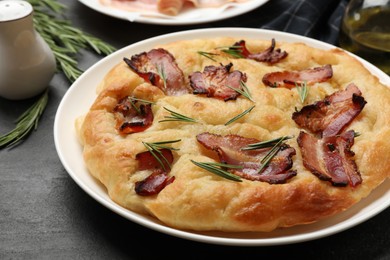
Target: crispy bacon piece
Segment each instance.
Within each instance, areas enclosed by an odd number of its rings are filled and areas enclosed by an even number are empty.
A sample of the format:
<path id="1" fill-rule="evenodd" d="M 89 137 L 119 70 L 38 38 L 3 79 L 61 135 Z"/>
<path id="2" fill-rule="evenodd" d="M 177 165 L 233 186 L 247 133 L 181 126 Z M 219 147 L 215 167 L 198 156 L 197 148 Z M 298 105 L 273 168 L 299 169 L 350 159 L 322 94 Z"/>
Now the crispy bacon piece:
<path id="1" fill-rule="evenodd" d="M 335 186 L 345 186 L 350 185 L 351 187 L 355 187 L 362 182 L 362 180 L 355 161 L 353 160 L 354 152 L 350 150 L 354 142 L 354 130 L 350 130 L 340 135 L 326 137 L 319 139 L 311 135 L 301 131 L 297 139 L 298 144 L 301 150 L 304 166 L 320 179 L 331 182 Z"/>
<path id="2" fill-rule="evenodd" d="M 135 106 L 137 106 L 137 100 L 132 101 L 130 97 L 126 97 L 121 99 L 114 109 L 115 115 L 117 122 L 117 126 L 121 134 L 129 134 L 143 131 L 150 127 L 152 124 L 154 116 L 151 108 L 151 104 L 143 104 L 139 105 L 138 109 L 135 109 Z"/>
<path id="3" fill-rule="evenodd" d="M 361 96 L 361 92 L 355 84 L 351 83 L 342 91 L 338 91 L 327 97 L 323 100 L 304 107 L 299 111 L 293 113 L 292 118 L 299 126 L 316 134 L 319 134 L 325 137 L 339 134 L 362 110 L 366 103 L 365 99 Z"/>
<path id="4" fill-rule="evenodd" d="M 205 67 L 203 72 L 194 72 L 189 76 L 190 80 L 190 85 L 193 89 L 193 94 L 207 94 L 208 97 L 213 97 L 221 99 L 225 101 L 231 100 L 235 100 L 240 94 L 236 91 L 234 89 L 242 90 L 241 81 L 246 82 L 247 79 L 245 74 L 237 70 L 230 72 L 230 70 L 233 65 L 234 64 L 230 63 L 225 66 L 222 65 L 217 67 L 212 65 Z"/>
<path id="5" fill-rule="evenodd" d="M 157 153 L 156 154 L 164 165 L 164 168 L 157 159 L 148 151 L 140 153 L 136 155 L 136 159 L 139 163 L 139 170 L 152 170 L 151 174 L 143 180 L 135 183 L 135 190 L 138 195 L 144 196 L 148 196 L 157 194 L 169 184 L 173 182 L 175 178 L 174 176 L 169 177 L 168 174 L 170 167 L 169 165 L 173 162 L 173 156 L 171 150 L 167 149 L 161 149 L 162 156 Z"/>
<path id="6" fill-rule="evenodd" d="M 159 88 L 167 95 L 172 96 L 177 96 L 191 93 L 191 89 L 185 84 L 184 75 L 180 68 L 178 66 L 173 55 L 166 50 L 161 48 L 157 49 L 153 49 L 148 52 L 144 52 L 132 56 L 131 59 L 124 58 L 125 63 L 136 73 L 146 81 Z"/>
<path id="7" fill-rule="evenodd" d="M 288 53 L 285 51 L 281 51 L 281 48 L 275 49 L 275 39 L 272 39 L 271 46 L 265 50 L 259 53 L 250 53 L 248 49 L 246 48 L 246 44 L 245 40 L 240 40 L 242 41 L 237 42 L 233 45 L 234 47 L 230 49 L 233 50 L 237 50 L 237 47 L 239 47 L 240 54 L 245 58 L 255 60 L 259 62 L 267 62 L 271 64 L 274 64 L 287 57 Z"/>
<path id="8" fill-rule="evenodd" d="M 260 171 L 261 161 L 269 151 L 272 148 L 266 148 L 255 150 L 241 150 L 249 144 L 260 142 L 259 140 L 252 138 L 247 138 L 237 135 L 229 135 L 223 136 L 206 132 L 197 135 L 197 141 L 207 149 L 214 151 L 217 153 L 221 162 L 234 165 L 239 165 L 243 167 L 242 169 L 228 169 L 234 174 L 243 178 L 254 181 L 263 181 L 272 184 L 277 184 L 284 183 L 289 179 L 295 176 L 297 173 L 291 169 L 293 163 L 292 156 L 295 155 L 295 149 L 286 144 L 282 145 L 276 155 L 272 159 L 269 164 Z"/>
<path id="9" fill-rule="evenodd" d="M 321 67 L 317 67 L 303 70 L 299 71 L 281 71 L 268 73 L 264 75 L 262 80 L 265 85 L 271 87 L 285 87 L 290 89 L 296 86 L 296 84 L 301 84 L 305 83 L 309 85 L 319 82 L 323 82 L 331 78 L 333 74 L 332 66 L 328 64 Z"/>

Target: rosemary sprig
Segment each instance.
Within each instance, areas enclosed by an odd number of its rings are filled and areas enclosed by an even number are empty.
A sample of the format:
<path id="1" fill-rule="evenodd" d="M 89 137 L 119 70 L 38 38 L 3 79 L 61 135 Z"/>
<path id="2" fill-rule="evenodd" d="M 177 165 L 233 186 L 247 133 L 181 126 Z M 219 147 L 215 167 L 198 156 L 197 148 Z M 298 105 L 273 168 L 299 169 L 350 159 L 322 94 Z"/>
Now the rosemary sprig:
<path id="1" fill-rule="evenodd" d="M 166 158 L 163 155 L 161 151 L 161 149 L 178 150 L 180 150 L 166 145 L 174 143 L 179 142 L 182 140 L 180 139 L 176 139 L 178 140 L 163 141 L 151 143 L 146 142 L 142 142 L 147 149 L 152 155 L 159 163 L 162 167 L 164 171 L 168 171 L 167 170 L 165 166 L 166 164 L 170 169 L 170 164 Z M 160 159 L 162 158 L 164 161 L 164 162 Z"/>
<path id="2" fill-rule="evenodd" d="M 242 168 L 242 166 L 226 164 L 222 163 L 204 162 L 197 162 L 193 160 L 191 160 L 192 163 L 199 167 L 217 175 L 224 178 L 235 181 L 240 182 L 242 182 L 241 178 L 223 169 L 224 168 Z"/>
<path id="3" fill-rule="evenodd" d="M 283 136 L 281 137 L 266 141 L 247 145 L 247 146 L 241 149 L 242 150 L 249 150 L 260 149 L 268 147 L 272 147 L 260 162 L 260 167 L 258 171 L 258 173 L 262 173 L 261 172 L 269 163 L 276 154 L 277 154 L 281 147 L 282 142 L 283 142 L 288 139 L 289 139 L 293 138 L 289 136 Z"/>
<path id="4" fill-rule="evenodd" d="M 245 147 L 241 148 L 241 150 L 252 150 L 266 148 L 276 146 L 274 145 L 280 142 L 280 141 L 284 141 L 293 138 L 292 136 L 283 136 L 281 137 L 275 138 L 270 140 L 262 141 L 263 142 L 254 143 L 250 144 Z"/>
<path id="5" fill-rule="evenodd" d="M 247 114 L 252 111 L 252 109 L 256 106 L 253 106 L 249 108 L 244 111 L 238 115 L 234 117 L 228 121 L 224 124 L 226 126 L 232 123 L 242 117 L 246 115 Z"/>
<path id="6" fill-rule="evenodd" d="M 207 52 L 201 51 L 197 51 L 197 53 L 215 62 L 217 62 L 217 60 L 212 57 L 214 56 L 218 56 L 218 54 L 214 53 Z"/>
<path id="7" fill-rule="evenodd" d="M 167 79 L 164 69 L 164 67 L 160 64 L 161 65 L 157 65 L 157 70 L 158 74 L 163 81 L 164 87 L 165 90 L 167 87 Z"/>
<path id="8" fill-rule="evenodd" d="M 230 46 L 226 47 L 220 47 L 216 48 L 219 49 L 223 52 L 236 58 L 243 58 L 242 51 L 242 47 L 240 46 Z"/>
<path id="9" fill-rule="evenodd" d="M 62 71 L 70 82 L 75 81 L 83 72 L 78 66 L 77 55 L 81 49 L 88 49 L 100 54 L 107 55 L 115 51 L 115 48 L 97 38 L 85 33 L 78 29 L 72 26 L 70 22 L 59 18 L 63 13 L 66 8 L 63 4 L 59 3 L 55 0 L 28 0 L 33 7 L 34 11 L 33 22 L 36 30 L 50 47 L 55 57 L 57 64 L 57 70 Z M 39 120 L 46 107 L 48 100 L 48 90 L 46 90 L 31 107 L 24 112 L 16 121 L 16 127 L 8 133 L 0 136 L 0 148 L 14 146 L 20 143 L 32 130 L 36 130 L 38 125 Z"/>
<path id="10" fill-rule="evenodd" d="M 260 163 L 261 163 L 259 170 L 258 168 L 258 173 L 261 173 L 264 168 L 265 168 L 275 155 L 279 152 L 280 148 L 280 144 L 282 143 L 283 139 L 280 139 L 269 151 L 263 159 L 262 159 Z"/>
<path id="11" fill-rule="evenodd" d="M 243 96 L 249 100 L 253 102 L 255 102 L 252 98 L 252 97 L 246 84 L 244 83 L 246 82 L 240 81 L 240 86 L 241 84 L 242 89 L 235 88 L 228 85 L 225 85 L 229 88 L 235 91 Z"/>
<path id="12" fill-rule="evenodd" d="M 188 117 L 177 112 L 171 110 L 165 107 L 163 107 L 166 111 L 170 112 L 171 116 L 165 116 L 163 117 L 167 119 L 161 120 L 159 122 L 179 121 L 186 122 L 192 122 L 196 123 L 197 121 L 194 119 L 190 117 Z"/>
<path id="13" fill-rule="evenodd" d="M 148 104 L 153 104 L 155 103 L 147 100 L 141 99 L 140 99 L 133 97 L 128 97 L 128 99 L 132 107 L 136 110 L 137 114 L 141 114 L 141 111 L 139 107 L 137 107 L 134 101 L 137 101 Z"/>
<path id="14" fill-rule="evenodd" d="M 19 142 L 33 130 L 37 130 L 38 122 L 47 104 L 48 100 L 48 90 L 47 88 L 42 96 L 18 118 L 17 117 L 16 123 L 17 123 L 15 128 L 4 135 L 0 136 L 0 148 L 8 147 L 12 147 L 19 143 Z"/>
<path id="15" fill-rule="evenodd" d="M 296 88 L 300 98 L 300 99 L 303 104 L 308 94 L 308 90 L 306 81 L 300 84 L 296 83 L 295 84 Z"/>

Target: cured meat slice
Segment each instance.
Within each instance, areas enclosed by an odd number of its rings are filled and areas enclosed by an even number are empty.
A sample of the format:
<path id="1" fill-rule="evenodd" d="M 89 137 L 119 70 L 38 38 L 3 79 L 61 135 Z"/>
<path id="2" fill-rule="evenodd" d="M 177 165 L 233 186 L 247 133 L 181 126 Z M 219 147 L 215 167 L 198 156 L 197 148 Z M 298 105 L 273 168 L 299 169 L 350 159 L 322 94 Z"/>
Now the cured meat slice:
<path id="1" fill-rule="evenodd" d="M 345 90 L 338 91 L 327 97 L 323 100 L 310 105 L 305 106 L 299 111 L 293 113 L 292 118 L 299 126 L 315 134 L 319 134 L 322 136 L 330 136 L 339 134 L 356 116 L 360 114 L 366 103 L 365 99 L 361 96 L 361 92 L 355 84 L 352 83 L 347 86 Z"/>
<path id="2" fill-rule="evenodd" d="M 117 127 L 121 134 L 129 134 L 144 131 L 152 125 L 154 117 L 151 107 L 151 104 L 143 104 L 137 105 L 138 100 L 132 100 L 131 97 L 126 97 L 121 99 L 118 103 L 114 109 L 115 115 L 117 122 Z"/>
<path id="3" fill-rule="evenodd" d="M 307 69 L 299 71 L 280 71 L 268 73 L 264 75 L 262 80 L 265 85 L 271 87 L 285 87 L 290 89 L 294 87 L 298 84 L 299 85 L 304 84 L 308 84 L 308 85 L 319 82 L 323 82 L 329 79 L 333 76 L 333 71 L 331 65 L 323 65 L 325 66 Z"/>
<path id="4" fill-rule="evenodd" d="M 216 152 L 221 162 L 229 164 L 242 166 L 242 168 L 236 169 L 228 169 L 234 174 L 243 178 L 254 181 L 262 181 L 274 184 L 284 183 L 289 179 L 295 176 L 297 173 L 291 169 L 293 164 L 292 160 L 292 156 L 296 154 L 295 149 L 286 144 L 280 145 L 279 149 L 275 155 L 268 164 L 263 165 L 262 161 L 272 148 L 270 147 L 254 150 L 244 150 L 242 149 L 250 144 L 259 143 L 259 140 L 252 138 L 247 138 L 237 135 L 229 135 L 223 136 L 206 132 L 197 135 L 197 141 L 205 147 L 205 148 Z"/>
<path id="5" fill-rule="evenodd" d="M 183 71 L 178 66 L 173 55 L 166 50 L 161 48 L 157 49 L 153 49 L 148 52 L 144 52 L 132 56 L 131 59 L 124 58 L 125 63 L 136 73 L 146 81 L 159 88 L 167 95 L 172 96 L 178 96 L 191 93 L 191 89 L 185 83 Z"/>
<path id="6" fill-rule="evenodd" d="M 173 156 L 171 150 L 167 149 L 160 149 L 161 154 L 157 153 L 156 154 L 159 158 L 159 162 L 150 151 L 143 152 L 136 155 L 136 159 L 139 164 L 139 170 L 152 170 L 152 172 L 149 176 L 142 180 L 135 183 L 135 190 L 138 195 L 145 196 L 149 196 L 157 194 L 169 184 L 173 182 L 175 178 L 174 176 L 167 176 L 170 169 L 169 165 L 173 162 Z M 162 166 L 160 162 L 164 163 L 164 167 Z"/>
<path id="7" fill-rule="evenodd" d="M 301 150 L 304 166 L 320 179 L 331 182 L 335 186 L 345 186 L 349 185 L 355 187 L 362 182 L 362 180 L 355 161 L 353 160 L 354 152 L 350 150 L 354 142 L 354 130 L 350 130 L 340 135 L 327 137 L 319 139 L 305 132 L 301 131 L 297 141 Z"/>
<path id="8" fill-rule="evenodd" d="M 266 62 L 272 64 L 276 63 L 285 58 L 289 55 L 286 51 L 281 51 L 281 48 L 275 49 L 275 39 L 272 39 L 271 44 L 271 46 L 265 50 L 259 53 L 252 53 L 247 49 L 245 40 L 241 40 L 241 41 L 235 43 L 231 49 L 233 51 L 237 50 L 241 56 L 248 59 L 252 59 L 261 62 Z"/>
<path id="9" fill-rule="evenodd" d="M 194 72 L 189 76 L 190 80 L 190 85 L 193 89 L 193 94 L 205 94 L 209 97 L 213 97 L 225 100 L 225 101 L 232 100 L 236 99 L 240 94 L 234 89 L 242 90 L 241 82 L 246 82 L 247 79 L 245 74 L 241 72 L 236 70 L 231 72 L 230 70 L 234 64 L 230 63 L 227 65 L 215 66 L 211 65 L 205 67 L 203 72 Z"/>

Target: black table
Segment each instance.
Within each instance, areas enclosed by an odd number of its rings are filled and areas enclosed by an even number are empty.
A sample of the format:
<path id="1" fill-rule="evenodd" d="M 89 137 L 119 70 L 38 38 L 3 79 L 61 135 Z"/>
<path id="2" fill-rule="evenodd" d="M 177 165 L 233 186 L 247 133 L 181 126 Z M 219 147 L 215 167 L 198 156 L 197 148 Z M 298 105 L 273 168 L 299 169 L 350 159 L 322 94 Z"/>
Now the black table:
<path id="1" fill-rule="evenodd" d="M 385 210 L 367 221 L 345 231 L 315 240 L 287 245 L 263 247 L 241 247 L 214 245 L 191 241 L 163 234 L 134 223 L 114 213 L 94 200 L 73 181 L 61 164 L 54 145 L 53 124 L 58 105 L 71 84 L 61 73 L 57 73 L 50 84 L 49 103 L 40 121 L 38 129 L 34 132 L 21 144 L 11 149 L 0 149 L 0 259 L 150 259 L 155 258 L 170 259 L 233 258 L 274 259 L 294 257 L 308 259 L 390 259 L 390 209 Z M 103 15 L 88 8 L 77 1 L 61 0 L 69 7 L 64 15 L 71 20 L 73 25 L 104 40 L 118 49 L 138 41 L 155 36 L 177 31 L 200 28 L 234 26 L 258 28 L 264 23 L 274 27 L 273 20 L 281 16 L 289 1 L 273 0 L 249 14 L 213 23 L 185 26 L 164 26 L 132 23 Z M 0 99 L 0 131 L 4 133 L 14 127 L 13 121 L 35 100 L 11 101 Z M 103 57 L 83 51 L 79 56 L 82 68 L 86 69 Z M 325 35 L 318 30 L 310 35 L 319 39 Z M 334 36 L 323 40 L 334 41 Z M 270 10 L 279 10 L 276 14 Z"/>

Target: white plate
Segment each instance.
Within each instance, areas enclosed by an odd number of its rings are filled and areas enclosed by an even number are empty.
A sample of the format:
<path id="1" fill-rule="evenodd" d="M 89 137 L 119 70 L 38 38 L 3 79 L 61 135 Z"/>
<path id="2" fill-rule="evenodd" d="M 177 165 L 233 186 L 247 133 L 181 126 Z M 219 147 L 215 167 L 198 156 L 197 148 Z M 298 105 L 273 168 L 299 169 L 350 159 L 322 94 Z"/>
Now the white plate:
<path id="1" fill-rule="evenodd" d="M 114 212 L 134 222 L 157 231 L 178 237 L 201 242 L 216 244 L 243 246 L 261 246 L 286 244 L 306 241 L 321 238 L 350 228 L 376 215 L 390 205 L 390 180 L 386 181 L 376 189 L 366 198 L 348 210 L 329 219 L 312 224 L 277 230 L 269 233 L 233 233 L 211 232 L 190 232 L 178 230 L 168 227 L 153 219 L 130 211 L 114 203 L 108 196 L 105 188 L 88 173 L 83 161 L 82 148 L 77 139 L 74 126 L 76 118 L 87 113 L 96 96 L 95 89 L 106 73 L 115 65 L 122 61 L 122 58 L 152 49 L 158 44 L 162 44 L 178 40 L 197 38 L 210 38 L 227 35 L 241 38 L 276 39 L 277 41 L 302 42 L 314 47 L 324 49 L 330 49 L 334 46 L 315 40 L 304 37 L 286 33 L 259 29 L 233 28 L 218 28 L 216 29 L 205 29 L 180 32 L 157 37 L 142 41 L 121 49 L 98 62 L 80 76 L 78 80 L 72 85 L 64 96 L 59 106 L 54 123 L 54 131 L 55 145 L 60 159 L 68 173 L 80 187 L 96 200 Z M 390 77 L 366 61 L 361 60 L 364 65 L 373 73 L 379 77 L 384 84 L 390 85 Z"/>
<path id="2" fill-rule="evenodd" d="M 269 1 L 270 0 L 252 0 L 244 3 L 236 4 L 229 8 L 221 7 L 223 8 L 196 8 L 188 9 L 174 17 L 165 16 L 157 13 L 150 15 L 122 10 L 108 7 L 103 5 L 97 0 L 78 0 L 83 4 L 101 13 L 124 20 L 149 24 L 168 25 L 182 25 L 197 24 L 218 21 L 240 15 L 253 10 Z"/>

